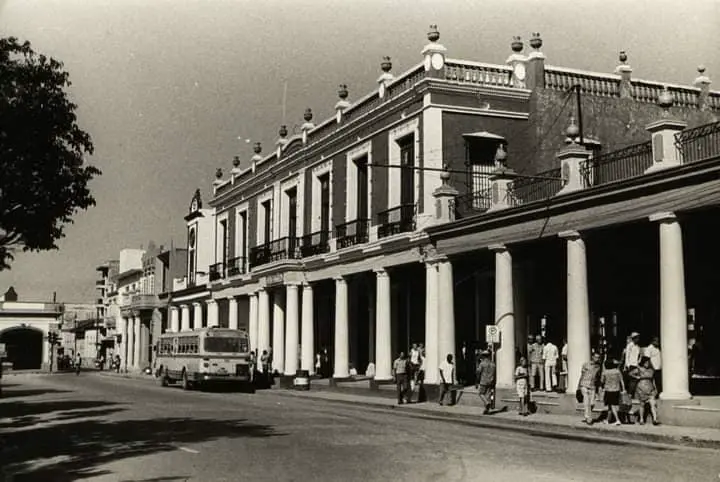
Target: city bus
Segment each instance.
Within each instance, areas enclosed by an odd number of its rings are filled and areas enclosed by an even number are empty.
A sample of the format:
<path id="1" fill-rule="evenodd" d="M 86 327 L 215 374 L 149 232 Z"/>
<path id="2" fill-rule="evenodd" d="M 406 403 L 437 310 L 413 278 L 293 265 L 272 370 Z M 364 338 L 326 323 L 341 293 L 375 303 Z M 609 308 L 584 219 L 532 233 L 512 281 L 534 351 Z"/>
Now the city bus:
<path id="1" fill-rule="evenodd" d="M 162 386 L 179 382 L 185 390 L 200 388 L 204 385 L 215 382 L 236 383 L 249 392 L 254 392 L 252 368 L 250 364 L 250 351 L 247 331 L 213 327 L 209 327 L 191 331 L 161 334 L 156 345 L 156 373 Z"/>

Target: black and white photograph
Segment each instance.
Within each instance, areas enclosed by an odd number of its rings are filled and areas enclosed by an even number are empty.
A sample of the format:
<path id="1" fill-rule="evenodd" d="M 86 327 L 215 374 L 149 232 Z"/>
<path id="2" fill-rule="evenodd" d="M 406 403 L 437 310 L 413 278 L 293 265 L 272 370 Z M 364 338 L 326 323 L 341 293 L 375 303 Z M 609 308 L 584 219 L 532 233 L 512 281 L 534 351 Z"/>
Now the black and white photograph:
<path id="1" fill-rule="evenodd" d="M 720 219 L 720 0 L 0 0 L 0 482 L 316 482 L 720 481 Z"/>

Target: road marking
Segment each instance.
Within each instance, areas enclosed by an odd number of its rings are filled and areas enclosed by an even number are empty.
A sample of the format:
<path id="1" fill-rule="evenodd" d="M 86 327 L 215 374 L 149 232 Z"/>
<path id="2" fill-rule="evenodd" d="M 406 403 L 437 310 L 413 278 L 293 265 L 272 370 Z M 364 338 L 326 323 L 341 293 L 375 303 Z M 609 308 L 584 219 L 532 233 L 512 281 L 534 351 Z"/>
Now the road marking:
<path id="1" fill-rule="evenodd" d="M 199 451 L 185 447 L 177 447 L 181 450 L 190 453 L 197 454 L 201 453 Z"/>

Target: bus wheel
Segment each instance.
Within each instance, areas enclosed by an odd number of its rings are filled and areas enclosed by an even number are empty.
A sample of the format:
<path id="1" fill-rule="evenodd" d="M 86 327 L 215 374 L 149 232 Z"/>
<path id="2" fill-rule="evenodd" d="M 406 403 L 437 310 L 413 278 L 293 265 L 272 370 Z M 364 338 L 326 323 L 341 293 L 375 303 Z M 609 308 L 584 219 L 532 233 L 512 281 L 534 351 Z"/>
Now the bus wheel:
<path id="1" fill-rule="evenodd" d="M 160 384 L 163 387 L 167 387 L 168 385 L 167 369 L 162 367 L 161 367 L 159 372 Z"/>
<path id="2" fill-rule="evenodd" d="M 187 377 L 187 373 L 183 370 L 182 379 L 182 386 L 183 390 L 190 390 L 192 389 L 192 385 L 190 381 L 189 381 Z"/>

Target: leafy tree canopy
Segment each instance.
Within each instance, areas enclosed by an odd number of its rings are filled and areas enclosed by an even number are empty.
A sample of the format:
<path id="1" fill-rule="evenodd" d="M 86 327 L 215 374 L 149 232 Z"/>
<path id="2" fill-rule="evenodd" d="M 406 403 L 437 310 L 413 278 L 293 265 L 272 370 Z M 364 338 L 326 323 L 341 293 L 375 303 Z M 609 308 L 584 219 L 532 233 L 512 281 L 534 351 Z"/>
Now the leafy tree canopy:
<path id="1" fill-rule="evenodd" d="M 56 242 L 63 237 L 65 224 L 72 223 L 72 215 L 96 204 L 88 188 L 88 182 L 102 172 L 95 167 L 84 164 L 84 155 L 93 153 L 93 145 L 89 135 L 77 126 L 75 111 L 77 106 L 68 99 L 65 89 L 70 86 L 69 76 L 60 62 L 33 51 L 29 42 L 20 42 L 15 37 L 0 38 L 0 270 L 9 268 L 15 250 L 38 251 L 57 249 Z"/>

